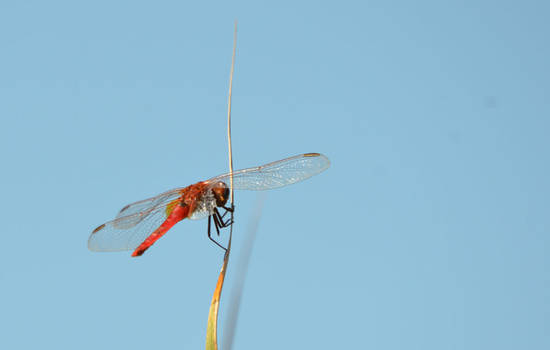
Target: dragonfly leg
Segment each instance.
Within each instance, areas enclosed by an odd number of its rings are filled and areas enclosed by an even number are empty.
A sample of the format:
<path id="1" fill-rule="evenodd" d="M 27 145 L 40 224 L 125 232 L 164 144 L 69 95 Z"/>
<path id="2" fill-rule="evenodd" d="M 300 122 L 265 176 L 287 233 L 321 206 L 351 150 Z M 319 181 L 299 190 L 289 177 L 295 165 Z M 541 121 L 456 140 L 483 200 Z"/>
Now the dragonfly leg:
<path id="1" fill-rule="evenodd" d="M 209 239 L 221 248 L 226 251 L 228 250 L 224 247 L 222 245 L 212 238 L 211 233 L 211 220 L 212 216 L 209 216 L 208 219 L 208 233 L 207 231 L 208 237 Z M 214 224 L 218 234 L 219 236 L 219 230 L 218 225 L 216 221 L 216 219 L 214 216 Z"/>
<path id="2" fill-rule="evenodd" d="M 220 207 L 226 210 L 225 211 L 223 215 L 221 216 L 222 220 L 227 214 L 227 213 L 231 212 L 232 214 L 234 211 L 234 206 L 233 204 L 230 208 L 223 206 Z"/>
<path id="3" fill-rule="evenodd" d="M 216 218 L 217 217 L 220 228 L 224 228 L 229 226 L 234 223 L 232 219 L 229 219 L 224 222 L 223 220 L 224 216 L 230 211 L 225 210 L 227 211 L 222 215 L 221 216 L 219 212 L 216 207 L 215 209 L 214 207 L 214 212 L 213 216 Z"/>
<path id="4" fill-rule="evenodd" d="M 216 228 L 217 234 L 219 237 L 220 233 L 219 228 L 223 228 L 222 222 L 221 222 L 219 218 L 219 213 L 217 216 L 215 212 L 215 214 L 211 215 L 212 219 L 213 219 L 215 228 Z"/>
<path id="5" fill-rule="evenodd" d="M 211 232 L 211 221 L 214 220 L 214 227 L 218 236 L 220 236 L 220 228 L 224 228 L 229 226 L 233 224 L 233 220 L 229 219 L 225 221 L 224 220 L 225 215 L 229 212 L 234 212 L 234 208 L 233 204 L 230 208 L 223 206 L 221 207 L 225 209 L 225 212 L 222 216 L 217 209 L 218 208 L 214 208 L 214 213 L 208 217 L 208 236 L 210 240 L 223 249 L 227 251 L 228 250 L 215 240 L 212 237 Z"/>
<path id="6" fill-rule="evenodd" d="M 230 208 L 223 206 L 221 207 L 223 208 L 227 211 L 225 212 L 233 212 L 234 210 L 234 206 L 233 204 Z"/>

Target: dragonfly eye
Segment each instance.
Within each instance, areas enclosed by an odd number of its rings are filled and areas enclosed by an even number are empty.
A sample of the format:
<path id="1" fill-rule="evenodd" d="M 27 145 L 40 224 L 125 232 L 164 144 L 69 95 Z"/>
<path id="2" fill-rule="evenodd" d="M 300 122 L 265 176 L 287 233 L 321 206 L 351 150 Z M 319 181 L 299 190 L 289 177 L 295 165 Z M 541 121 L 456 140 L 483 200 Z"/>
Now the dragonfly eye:
<path id="1" fill-rule="evenodd" d="M 220 207 L 221 206 L 225 205 L 229 197 L 229 189 L 225 183 L 220 181 L 213 186 L 212 191 L 216 200 L 216 205 Z"/>

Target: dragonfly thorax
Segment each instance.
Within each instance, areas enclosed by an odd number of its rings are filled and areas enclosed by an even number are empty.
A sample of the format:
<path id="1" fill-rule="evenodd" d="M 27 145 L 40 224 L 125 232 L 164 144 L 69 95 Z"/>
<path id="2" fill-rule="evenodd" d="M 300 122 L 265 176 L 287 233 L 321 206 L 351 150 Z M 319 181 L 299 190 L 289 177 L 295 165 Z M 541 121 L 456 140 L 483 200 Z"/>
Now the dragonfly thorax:
<path id="1" fill-rule="evenodd" d="M 228 199 L 229 195 L 229 190 L 226 185 L 222 182 L 218 182 L 213 185 L 205 190 L 197 201 L 196 207 L 195 208 L 189 217 L 190 219 L 195 220 L 202 219 L 213 214 L 216 207 L 225 205 Z"/>

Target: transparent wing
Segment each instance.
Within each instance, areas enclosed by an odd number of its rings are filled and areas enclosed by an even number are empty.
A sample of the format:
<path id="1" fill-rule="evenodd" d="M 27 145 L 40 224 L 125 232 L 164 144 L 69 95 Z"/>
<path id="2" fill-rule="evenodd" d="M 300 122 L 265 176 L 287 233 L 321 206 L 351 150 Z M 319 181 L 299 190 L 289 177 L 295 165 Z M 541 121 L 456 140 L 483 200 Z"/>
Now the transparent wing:
<path id="1" fill-rule="evenodd" d="M 324 155 L 317 153 L 306 153 L 267 164 L 262 166 L 235 171 L 233 174 L 234 188 L 238 190 L 265 190 L 277 188 L 292 184 L 306 179 L 315 175 L 327 169 L 330 165 L 329 159 Z M 206 182 L 213 184 L 221 181 L 229 185 L 231 174 L 225 174 L 212 178 Z"/>
<path id="2" fill-rule="evenodd" d="M 168 191 L 156 196 L 130 204 L 122 208 L 115 219 L 104 224 L 95 229 L 90 236 L 88 242 L 88 248 L 93 251 L 119 251 L 135 249 L 150 234 L 166 220 L 167 216 L 166 207 L 178 201 L 186 188 L 179 188 Z"/>
<path id="3" fill-rule="evenodd" d="M 129 216 L 136 213 L 149 211 L 155 207 L 159 206 L 164 205 L 181 196 L 182 190 L 185 188 L 176 188 L 153 197 L 132 203 L 123 207 L 117 215 L 117 219 L 122 217 Z"/>
<path id="4" fill-rule="evenodd" d="M 167 219 L 166 206 L 170 204 L 153 207 L 148 210 L 136 213 L 115 219 L 104 224 L 95 229 L 90 236 L 88 242 L 88 248 L 92 251 L 100 251 L 104 252 L 132 250 L 136 248 L 155 230 Z"/>

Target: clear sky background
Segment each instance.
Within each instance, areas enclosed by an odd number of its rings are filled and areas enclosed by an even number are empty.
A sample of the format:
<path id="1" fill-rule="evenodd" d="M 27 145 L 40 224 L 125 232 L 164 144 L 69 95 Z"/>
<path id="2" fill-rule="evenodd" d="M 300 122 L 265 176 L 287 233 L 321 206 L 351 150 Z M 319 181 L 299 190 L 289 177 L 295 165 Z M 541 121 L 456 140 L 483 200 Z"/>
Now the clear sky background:
<path id="1" fill-rule="evenodd" d="M 233 131 L 235 168 L 246 168 L 305 152 L 322 152 L 333 161 L 330 169 L 309 181 L 268 192 L 250 262 L 235 340 L 234 349 L 550 349 L 549 213 L 550 87 L 549 5 L 543 1 L 356 1 L 199 2 L 165 1 L 146 2 L 2 1 L 0 5 L 0 144 L 1 160 L 0 349 L 204 349 L 207 314 L 223 253 L 206 238 L 206 221 L 180 222 L 141 258 L 131 258 L 129 253 L 91 253 L 85 245 L 92 229 L 113 217 L 125 204 L 227 172 L 225 127 L 227 89 L 231 57 L 233 20 L 239 19 L 239 40 L 234 85 Z M 256 202 L 256 193 L 238 192 L 233 258 L 222 300 L 220 319 L 223 328 L 237 261 Z"/>

